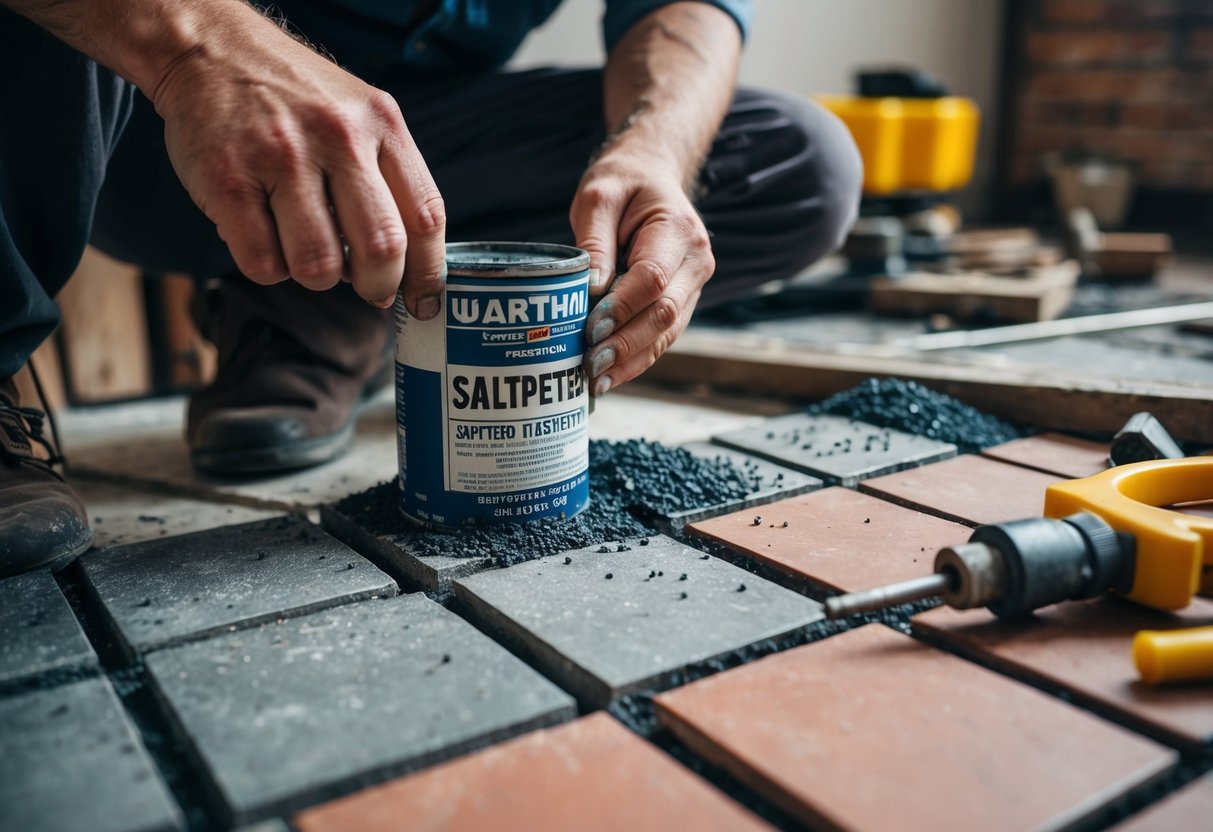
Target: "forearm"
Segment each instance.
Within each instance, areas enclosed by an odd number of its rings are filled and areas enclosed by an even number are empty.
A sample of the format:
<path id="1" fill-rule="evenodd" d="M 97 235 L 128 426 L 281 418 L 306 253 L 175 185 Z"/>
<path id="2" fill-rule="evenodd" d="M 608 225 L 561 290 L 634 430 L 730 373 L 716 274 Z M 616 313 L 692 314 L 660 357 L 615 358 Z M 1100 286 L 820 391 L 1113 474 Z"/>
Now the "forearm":
<path id="1" fill-rule="evenodd" d="M 255 36 L 284 37 L 283 33 L 242 0 L 0 0 L 2 4 L 33 21 L 61 40 L 130 81 L 154 99 L 157 85 L 176 61 L 187 55 L 212 48 L 226 38 Z"/>
<path id="2" fill-rule="evenodd" d="M 694 180 L 733 97 L 741 48 L 741 38 L 736 23 L 727 14 L 711 5 L 697 2 L 681 2 L 665 6 L 641 19 L 621 38 L 609 55 L 605 71 L 605 113 L 608 135 L 605 153 L 617 150 L 634 151 L 672 165 L 688 187 Z"/>

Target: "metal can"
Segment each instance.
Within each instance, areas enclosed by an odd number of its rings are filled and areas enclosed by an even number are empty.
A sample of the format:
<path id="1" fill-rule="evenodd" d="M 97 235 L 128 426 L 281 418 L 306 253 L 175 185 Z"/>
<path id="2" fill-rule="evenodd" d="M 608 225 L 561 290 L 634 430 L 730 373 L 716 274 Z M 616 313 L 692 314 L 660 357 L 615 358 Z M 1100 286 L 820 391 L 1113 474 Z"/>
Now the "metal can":
<path id="1" fill-rule="evenodd" d="M 588 505 L 588 386 L 582 364 L 588 300 L 589 253 L 564 245 L 497 242 L 448 244 L 446 251 L 447 281 L 438 317 L 423 322 L 409 315 L 400 296 L 396 302 L 396 386 L 400 508 L 406 518 L 426 527 L 449 529 L 471 524 L 526 522 L 548 517 L 572 517 Z"/>

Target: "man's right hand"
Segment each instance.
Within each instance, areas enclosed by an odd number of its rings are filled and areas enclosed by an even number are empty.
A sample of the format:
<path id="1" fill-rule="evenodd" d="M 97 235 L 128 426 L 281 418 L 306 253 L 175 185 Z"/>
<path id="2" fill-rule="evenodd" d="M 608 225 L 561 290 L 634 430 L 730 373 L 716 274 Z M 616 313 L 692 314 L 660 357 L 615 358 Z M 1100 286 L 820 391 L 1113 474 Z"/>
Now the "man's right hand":
<path id="1" fill-rule="evenodd" d="M 259 283 L 274 283 L 290 277 L 311 289 L 324 290 L 347 278 L 361 297 L 378 306 L 390 306 L 403 277 L 405 299 L 411 313 L 422 319 L 435 316 L 444 276 L 445 215 L 442 199 L 391 95 L 369 86 L 266 22 L 249 30 L 226 33 L 171 62 L 153 90 L 146 91 L 165 122 L 167 148 L 175 170 L 193 199 L 214 223 L 243 274 Z"/>
<path id="2" fill-rule="evenodd" d="M 445 273 L 445 215 L 442 199 L 392 97 L 360 81 L 293 38 L 240 0 L 0 0 L 142 88 L 165 121 L 167 148 L 175 170 L 196 203 L 216 225 L 241 272 L 261 284 L 292 278 L 310 289 L 325 290 L 345 278 L 366 301 L 386 308 L 401 287 L 410 312 L 423 320 L 437 314 Z"/>

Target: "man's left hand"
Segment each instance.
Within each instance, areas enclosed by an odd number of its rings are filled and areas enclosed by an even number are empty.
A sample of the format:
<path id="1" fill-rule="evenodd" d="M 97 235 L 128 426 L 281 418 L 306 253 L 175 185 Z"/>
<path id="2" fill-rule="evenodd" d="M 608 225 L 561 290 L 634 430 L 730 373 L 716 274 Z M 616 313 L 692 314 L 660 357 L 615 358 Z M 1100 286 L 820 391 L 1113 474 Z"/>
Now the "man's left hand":
<path id="1" fill-rule="evenodd" d="M 586 328 L 589 344 L 585 366 L 591 380 L 591 391 L 596 397 L 642 374 L 668 349 L 687 326 L 702 289 L 716 268 L 707 230 L 684 190 L 681 171 L 664 159 L 643 156 L 621 148 L 614 152 L 608 150 L 583 176 L 569 214 L 578 245 L 591 254 L 591 295 L 605 295 L 587 319 Z"/>

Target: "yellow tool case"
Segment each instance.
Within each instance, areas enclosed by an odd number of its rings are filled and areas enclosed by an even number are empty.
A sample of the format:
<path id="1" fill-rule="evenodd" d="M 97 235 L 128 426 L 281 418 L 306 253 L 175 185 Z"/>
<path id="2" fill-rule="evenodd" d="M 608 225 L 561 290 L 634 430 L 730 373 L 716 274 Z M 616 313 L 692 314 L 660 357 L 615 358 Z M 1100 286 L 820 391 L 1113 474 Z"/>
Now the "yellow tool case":
<path id="1" fill-rule="evenodd" d="M 848 126 L 856 141 L 865 165 L 864 194 L 878 196 L 918 191 L 947 192 L 964 187 L 972 177 L 981 115 L 976 104 L 968 98 L 951 96 L 925 99 L 889 97 L 822 96 L 816 100 L 836 115 Z"/>

